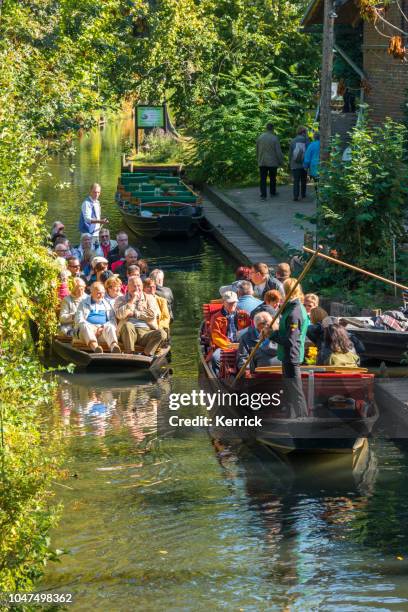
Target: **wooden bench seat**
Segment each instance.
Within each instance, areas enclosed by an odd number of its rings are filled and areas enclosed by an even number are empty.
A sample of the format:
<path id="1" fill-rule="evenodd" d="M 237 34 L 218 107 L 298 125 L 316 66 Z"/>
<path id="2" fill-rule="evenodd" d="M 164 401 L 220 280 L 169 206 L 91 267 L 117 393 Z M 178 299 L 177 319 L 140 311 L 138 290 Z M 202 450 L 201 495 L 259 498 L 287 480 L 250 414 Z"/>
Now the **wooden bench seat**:
<path id="1" fill-rule="evenodd" d="M 74 339 L 70 336 L 60 334 L 55 336 L 56 340 L 68 344 L 73 344 L 71 345 L 81 351 L 88 352 L 93 352 L 87 345 L 80 341 L 76 339 Z M 105 352 L 111 352 L 106 342 L 100 342 L 99 344 Z M 135 350 L 134 353 L 143 353 L 143 347 L 139 346 L 135 346 Z M 123 344 L 119 342 L 120 347 L 122 352 L 124 352 Z"/>

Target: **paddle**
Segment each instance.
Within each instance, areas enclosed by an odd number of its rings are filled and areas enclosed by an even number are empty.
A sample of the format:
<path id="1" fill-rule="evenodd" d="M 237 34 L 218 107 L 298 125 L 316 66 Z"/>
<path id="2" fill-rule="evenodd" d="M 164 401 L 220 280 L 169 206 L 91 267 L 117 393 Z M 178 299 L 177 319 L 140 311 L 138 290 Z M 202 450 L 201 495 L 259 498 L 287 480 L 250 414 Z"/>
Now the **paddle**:
<path id="1" fill-rule="evenodd" d="M 319 254 L 319 251 L 314 251 L 312 256 L 309 260 L 294 284 L 290 291 L 286 296 L 284 301 L 274 316 L 271 323 L 271 327 L 282 313 L 294 292 L 305 276 L 306 276 L 313 264 Z M 239 371 L 234 381 L 233 386 L 238 382 L 243 375 L 248 365 L 251 361 L 255 353 L 258 349 L 261 344 L 265 339 L 264 337 L 261 337 L 253 349 L 245 362 Z"/>
<path id="2" fill-rule="evenodd" d="M 395 282 L 371 272 L 358 267 L 347 263 L 343 261 L 314 250 L 304 246 L 303 249 L 306 252 L 312 254 L 317 254 L 318 257 L 347 268 L 376 279 L 394 286 L 404 290 L 408 291 L 408 287 L 404 285 Z"/>

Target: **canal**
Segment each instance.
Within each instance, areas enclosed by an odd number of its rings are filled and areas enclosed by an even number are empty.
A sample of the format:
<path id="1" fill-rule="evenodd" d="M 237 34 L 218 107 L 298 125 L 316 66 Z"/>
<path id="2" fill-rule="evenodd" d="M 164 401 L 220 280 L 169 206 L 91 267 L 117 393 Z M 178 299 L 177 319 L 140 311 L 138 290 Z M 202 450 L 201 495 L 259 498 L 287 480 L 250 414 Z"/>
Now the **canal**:
<path id="1" fill-rule="evenodd" d="M 68 374 L 59 376 L 58 411 L 65 438 L 67 479 L 55 489 L 56 499 L 64 505 L 59 525 L 52 534 L 52 547 L 65 550 L 60 563 L 49 563 L 40 589 L 74 593 L 73 610 L 340 610 L 408 610 L 408 454 L 391 442 L 378 439 L 366 446 L 353 469 L 347 457 L 296 463 L 238 444 L 222 445 L 201 429 L 171 435 L 160 426 L 168 413 L 169 392 L 197 388 L 196 337 L 202 303 L 216 295 L 218 287 L 230 280 L 234 264 L 212 240 L 209 234 L 185 243 L 148 242 L 132 236 L 132 240 L 152 265 L 165 269 L 165 282 L 175 293 L 175 322 L 172 329 L 173 379 L 154 384 L 131 375 Z M 114 208 L 113 197 L 119 171 L 122 142 L 131 134 L 130 121 L 122 120 L 78 138 L 72 157 L 55 156 L 49 163 L 49 174 L 40 191 L 49 204 L 49 222 L 61 218 L 72 241 L 76 244 L 79 206 L 93 180 L 102 183 L 102 206 L 113 233 L 122 226 Z"/>

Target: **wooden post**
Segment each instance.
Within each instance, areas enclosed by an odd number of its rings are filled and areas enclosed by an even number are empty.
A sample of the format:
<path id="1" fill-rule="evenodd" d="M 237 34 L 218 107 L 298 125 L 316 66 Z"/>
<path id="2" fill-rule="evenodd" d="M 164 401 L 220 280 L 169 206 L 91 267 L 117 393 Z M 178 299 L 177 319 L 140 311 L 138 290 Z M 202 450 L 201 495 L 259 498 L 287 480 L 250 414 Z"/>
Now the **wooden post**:
<path id="1" fill-rule="evenodd" d="M 334 32 L 334 21 L 335 17 L 334 0 L 324 0 L 323 42 L 321 80 L 321 93 L 320 116 L 320 133 L 321 151 L 320 156 L 322 161 L 327 159 L 329 155 L 329 146 L 331 135 L 331 100 L 332 82 L 333 60 Z"/>
<path id="2" fill-rule="evenodd" d="M 139 152 L 139 144 L 140 146 L 139 138 L 138 119 L 138 109 L 137 104 L 134 108 L 134 116 L 135 136 L 135 144 L 136 156 Z"/>

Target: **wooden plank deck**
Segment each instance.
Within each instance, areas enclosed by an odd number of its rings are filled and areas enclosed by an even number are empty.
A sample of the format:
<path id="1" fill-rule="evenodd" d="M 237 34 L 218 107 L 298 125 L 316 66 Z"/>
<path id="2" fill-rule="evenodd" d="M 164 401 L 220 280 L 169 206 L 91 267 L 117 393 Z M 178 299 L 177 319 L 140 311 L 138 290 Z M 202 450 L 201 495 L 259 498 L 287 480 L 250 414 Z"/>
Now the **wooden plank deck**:
<path id="1" fill-rule="evenodd" d="M 225 214 L 213 203 L 206 197 L 203 203 L 205 217 L 212 229 L 212 232 L 217 241 L 242 264 L 252 264 L 258 262 L 263 262 L 272 265 L 278 263 L 277 259 L 272 256 L 266 249 L 261 246 L 237 223 Z"/>

